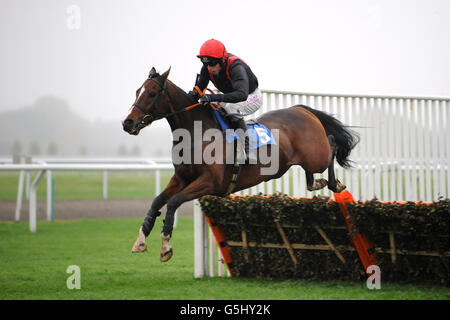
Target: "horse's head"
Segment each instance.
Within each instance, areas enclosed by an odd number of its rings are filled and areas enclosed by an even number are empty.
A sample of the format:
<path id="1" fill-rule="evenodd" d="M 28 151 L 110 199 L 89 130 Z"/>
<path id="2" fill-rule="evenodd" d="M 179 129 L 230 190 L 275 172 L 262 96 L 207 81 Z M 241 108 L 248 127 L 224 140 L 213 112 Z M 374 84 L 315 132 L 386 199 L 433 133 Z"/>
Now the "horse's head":
<path id="1" fill-rule="evenodd" d="M 140 130 L 152 123 L 154 121 L 162 118 L 164 113 L 166 113 L 163 102 L 166 92 L 166 81 L 171 68 L 161 75 L 156 72 L 155 68 L 152 68 L 147 79 L 143 84 L 136 92 L 136 100 L 132 107 L 131 111 L 123 122 L 123 129 L 130 134 L 135 135 L 139 134 Z"/>

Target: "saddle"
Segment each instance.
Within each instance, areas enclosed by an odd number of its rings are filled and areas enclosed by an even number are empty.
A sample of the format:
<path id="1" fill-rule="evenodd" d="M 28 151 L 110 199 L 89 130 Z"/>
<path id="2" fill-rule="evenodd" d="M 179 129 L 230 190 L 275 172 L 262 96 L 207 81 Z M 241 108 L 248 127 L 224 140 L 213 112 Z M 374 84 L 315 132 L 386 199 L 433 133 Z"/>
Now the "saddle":
<path id="1" fill-rule="evenodd" d="M 219 108 L 221 109 L 212 110 L 214 113 L 216 121 L 220 126 L 223 132 L 224 131 L 232 127 L 229 118 L 231 115 L 226 113 L 226 112 L 223 108 Z M 258 123 L 256 119 L 248 119 L 250 120 L 246 120 L 246 122 L 247 126 L 256 124 Z"/>
<path id="2" fill-rule="evenodd" d="M 260 123 L 255 119 L 250 119 L 246 121 L 248 130 L 249 140 L 251 149 L 256 149 L 264 145 L 271 144 L 276 144 L 276 141 L 270 129 L 269 129 L 264 125 Z M 232 128 L 232 127 L 225 111 L 221 109 L 215 109 L 217 110 L 212 110 L 215 116 L 216 121 L 220 127 L 222 131 L 226 134 L 226 139 L 228 143 L 230 143 L 238 139 L 237 135 L 234 131 L 227 133 L 228 129 Z"/>

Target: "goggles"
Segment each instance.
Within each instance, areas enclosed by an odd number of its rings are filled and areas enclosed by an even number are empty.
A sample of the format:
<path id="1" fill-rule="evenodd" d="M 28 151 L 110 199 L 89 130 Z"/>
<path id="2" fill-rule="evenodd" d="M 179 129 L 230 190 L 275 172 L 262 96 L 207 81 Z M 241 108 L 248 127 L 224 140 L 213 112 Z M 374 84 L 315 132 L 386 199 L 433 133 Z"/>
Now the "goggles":
<path id="1" fill-rule="evenodd" d="M 220 59 L 213 58 L 207 57 L 201 57 L 201 61 L 204 65 L 213 66 L 217 65 L 220 61 Z"/>

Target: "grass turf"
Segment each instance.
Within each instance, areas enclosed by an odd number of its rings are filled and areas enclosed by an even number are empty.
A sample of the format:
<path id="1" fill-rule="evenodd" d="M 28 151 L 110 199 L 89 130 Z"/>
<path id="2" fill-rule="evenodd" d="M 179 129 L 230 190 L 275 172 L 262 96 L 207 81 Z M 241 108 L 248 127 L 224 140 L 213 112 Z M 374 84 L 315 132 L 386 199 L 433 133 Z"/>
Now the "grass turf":
<path id="1" fill-rule="evenodd" d="M 159 235 L 162 225 L 162 219 L 158 219 L 154 231 L 147 240 L 150 252 L 141 254 L 131 254 L 131 248 L 136 238 L 142 219 L 126 219 L 59 221 L 52 223 L 45 221 L 38 221 L 37 233 L 29 233 L 27 222 L 8 222 L 0 223 L 0 299 L 124 299 L 179 300 L 190 299 L 201 300 L 208 299 L 227 300 L 244 299 L 272 300 L 283 299 L 289 300 L 358 299 L 450 299 L 448 288 L 390 284 L 382 283 L 381 290 L 367 290 L 365 283 L 302 281 L 296 280 L 274 280 L 235 278 L 211 278 L 195 279 L 193 275 L 193 218 L 180 218 L 171 243 L 174 249 L 174 256 L 168 263 L 160 263 L 159 258 L 160 240 Z M 81 275 L 81 290 L 67 289 L 66 282 L 69 276 L 66 272 L 69 265 L 76 265 L 80 267 Z"/>

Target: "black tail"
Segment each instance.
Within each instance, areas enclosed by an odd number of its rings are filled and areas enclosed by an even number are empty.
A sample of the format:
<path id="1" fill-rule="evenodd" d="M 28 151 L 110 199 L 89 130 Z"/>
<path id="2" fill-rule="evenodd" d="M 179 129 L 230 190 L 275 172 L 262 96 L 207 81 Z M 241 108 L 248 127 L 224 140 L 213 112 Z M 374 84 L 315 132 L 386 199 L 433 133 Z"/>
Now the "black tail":
<path id="1" fill-rule="evenodd" d="M 322 111 L 316 110 L 304 105 L 297 105 L 306 109 L 312 113 L 320 120 L 322 124 L 325 129 L 327 135 L 333 135 L 335 139 L 337 147 L 336 154 L 336 159 L 339 164 L 344 168 L 350 168 L 352 161 L 348 158 L 352 149 L 360 142 L 359 134 L 351 130 L 340 121 L 332 116 Z"/>

